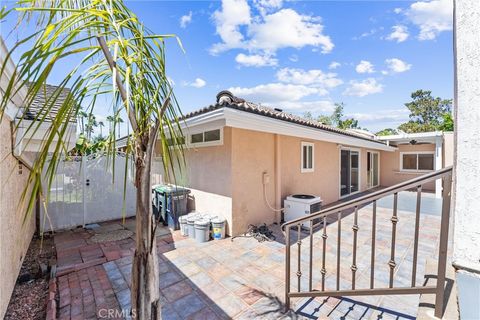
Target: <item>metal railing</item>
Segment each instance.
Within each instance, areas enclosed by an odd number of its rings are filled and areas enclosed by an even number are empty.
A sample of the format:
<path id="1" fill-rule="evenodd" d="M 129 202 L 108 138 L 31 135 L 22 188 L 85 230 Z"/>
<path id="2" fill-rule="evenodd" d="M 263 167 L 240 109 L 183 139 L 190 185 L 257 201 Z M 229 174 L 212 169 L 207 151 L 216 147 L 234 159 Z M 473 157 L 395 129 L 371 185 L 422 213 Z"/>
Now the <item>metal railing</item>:
<path id="1" fill-rule="evenodd" d="M 378 295 L 429 294 L 435 294 L 435 317 L 442 318 L 443 308 L 448 240 L 452 176 L 452 167 L 448 167 L 360 197 L 325 209 L 313 214 L 287 222 L 282 225 L 286 239 L 285 295 L 286 309 L 290 310 L 290 299 L 298 297 L 343 296 Z M 435 286 L 416 286 L 421 204 L 422 185 L 442 178 L 442 206 L 437 275 L 437 282 Z M 417 193 L 416 201 L 415 222 L 413 245 L 413 262 L 410 286 L 394 287 L 394 270 L 396 266 L 395 254 L 397 235 L 398 209 L 398 192 L 415 189 Z M 391 221 L 392 225 L 390 259 L 386 267 L 389 268 L 389 276 L 388 287 L 375 287 L 375 268 L 380 266 L 375 265 L 376 230 L 377 218 L 377 200 L 393 194 L 393 207 Z M 370 269 L 370 282 L 368 288 L 356 288 L 357 260 L 357 244 L 359 227 L 358 222 L 358 211 L 361 206 L 372 204 L 371 246 Z M 351 270 L 351 289 L 345 290 L 340 288 L 341 247 L 342 225 L 342 212 L 353 209 L 353 246 Z M 336 283 L 336 290 L 326 290 L 325 283 L 327 272 L 326 268 L 327 232 L 327 217 L 336 216 L 337 220 Z M 321 279 L 318 289 L 313 289 L 313 230 L 319 226 L 323 226 L 322 241 L 321 267 L 320 271 Z M 297 286 L 296 290 L 291 290 L 291 235 L 292 228 L 297 231 Z M 301 228 L 305 224 L 310 226 L 308 235 L 309 249 L 307 259 L 302 259 L 302 236 Z M 301 291 L 302 269 L 302 260 L 308 260 L 308 291 Z"/>

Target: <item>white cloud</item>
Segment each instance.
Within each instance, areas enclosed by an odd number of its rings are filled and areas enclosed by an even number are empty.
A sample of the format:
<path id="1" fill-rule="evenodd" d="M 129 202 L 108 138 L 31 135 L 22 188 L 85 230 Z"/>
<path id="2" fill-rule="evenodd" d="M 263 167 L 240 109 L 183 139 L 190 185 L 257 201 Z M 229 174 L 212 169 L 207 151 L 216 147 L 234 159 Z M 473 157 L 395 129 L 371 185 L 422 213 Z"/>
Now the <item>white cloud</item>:
<path id="1" fill-rule="evenodd" d="M 379 83 L 373 78 L 368 78 L 361 81 L 355 80 L 349 81 L 349 87 L 342 93 L 345 95 L 363 97 L 372 94 L 379 93 L 383 91 L 383 85 Z"/>
<path id="2" fill-rule="evenodd" d="M 338 62 L 334 61 L 330 63 L 328 67 L 329 69 L 333 69 L 332 70 L 337 68 L 341 66 L 342 65 Z"/>
<path id="3" fill-rule="evenodd" d="M 365 122 L 392 122 L 397 121 L 402 122 L 408 120 L 409 116 L 409 110 L 405 108 L 401 109 L 387 110 L 379 110 L 374 112 L 368 113 L 352 113 L 346 114 L 346 117 L 352 117 L 360 121 Z"/>
<path id="4" fill-rule="evenodd" d="M 301 48 L 308 45 L 321 48 L 322 53 L 327 53 L 331 51 L 334 46 L 329 36 L 323 35 L 323 25 L 320 24 L 320 18 L 307 15 L 302 15 L 291 9 L 283 9 L 274 13 L 265 16 L 262 22 L 254 23 L 249 27 L 249 32 L 252 36 L 248 45 L 252 49 L 266 50 L 272 52 L 285 47 Z"/>
<path id="5" fill-rule="evenodd" d="M 453 18 L 453 0 L 434 0 L 430 1 L 420 1 L 413 3 L 405 13 L 411 22 L 420 28 L 420 32 L 418 36 L 418 40 L 433 40 L 442 32 L 452 30 Z"/>
<path id="6" fill-rule="evenodd" d="M 272 13 L 252 17 L 250 7 L 246 0 L 222 0 L 222 8 L 213 14 L 213 20 L 216 26 L 216 30 L 222 41 L 222 42 L 214 44 L 210 51 L 213 55 L 224 51 L 238 48 L 256 52 L 263 51 L 273 56 L 278 49 L 289 47 L 300 48 L 307 46 L 319 47 L 323 53 L 328 53 L 333 49 L 334 45 L 329 36 L 323 33 L 323 26 L 320 22 L 320 18 L 315 16 L 300 14 L 292 9 L 281 9 Z M 271 3 L 269 9 L 275 9 L 281 6 L 281 1 L 263 1 L 261 0 L 256 3 Z"/>
<path id="7" fill-rule="evenodd" d="M 181 28 L 186 28 L 187 25 L 191 23 L 192 19 L 192 11 L 190 11 L 187 15 L 183 15 L 180 19 L 180 24 Z"/>
<path id="8" fill-rule="evenodd" d="M 256 54 L 248 55 L 241 53 L 236 56 L 235 60 L 238 64 L 249 67 L 257 67 L 272 66 L 276 66 L 278 62 L 278 60 L 269 55 L 262 55 Z"/>
<path id="9" fill-rule="evenodd" d="M 253 2 L 254 4 L 262 15 L 264 15 L 268 12 L 273 10 L 281 8 L 283 4 L 283 0 L 254 0 Z"/>
<path id="10" fill-rule="evenodd" d="M 206 85 L 206 81 L 200 78 L 196 78 L 193 82 L 183 82 L 184 87 L 185 86 L 188 86 L 197 88 L 201 88 L 205 86 Z"/>
<path id="11" fill-rule="evenodd" d="M 285 101 L 297 101 L 305 97 L 313 95 L 320 95 L 325 94 L 325 90 L 317 88 L 300 85 L 280 83 L 270 83 L 254 86 L 256 87 L 232 87 L 227 90 L 231 91 L 235 95 L 250 101 L 268 104 L 273 103 L 273 104 Z"/>
<path id="12" fill-rule="evenodd" d="M 387 36 L 386 39 L 388 40 L 397 41 L 397 43 L 399 43 L 405 41 L 409 36 L 408 29 L 406 26 L 400 25 L 396 25 L 392 27 L 392 33 Z"/>
<path id="13" fill-rule="evenodd" d="M 343 83 L 343 81 L 337 77 L 337 73 L 324 73 L 322 70 L 316 69 L 307 70 L 291 68 L 283 68 L 278 71 L 276 75 L 277 79 L 282 82 L 294 84 L 299 85 L 305 85 L 313 87 L 322 88 L 326 90 L 337 86 Z"/>
<path id="14" fill-rule="evenodd" d="M 403 10 L 402 8 L 395 8 L 394 11 L 394 13 L 399 14 L 404 11 Z"/>
<path id="15" fill-rule="evenodd" d="M 410 70 L 412 65 L 405 62 L 397 58 L 392 58 L 390 59 L 386 59 L 385 62 L 387 66 L 391 73 L 400 73 Z"/>
<path id="16" fill-rule="evenodd" d="M 244 38 L 240 30 L 240 26 L 250 24 L 251 19 L 250 8 L 246 0 L 223 0 L 221 9 L 214 12 L 213 17 L 216 27 L 216 31 L 222 40 L 223 42 L 214 45 L 211 50 L 211 53 L 215 54 L 229 49 L 241 47 L 243 44 Z"/>
<path id="17" fill-rule="evenodd" d="M 289 60 L 293 62 L 297 62 L 299 59 L 298 55 L 294 54 L 290 56 L 289 59 Z"/>
<path id="18" fill-rule="evenodd" d="M 368 31 L 363 33 L 359 36 L 356 36 L 351 39 L 355 40 L 358 40 L 368 37 L 372 36 L 377 33 L 377 29 L 373 28 L 375 29 L 372 29 Z"/>
<path id="19" fill-rule="evenodd" d="M 374 67 L 372 63 L 368 61 L 365 60 L 361 60 L 359 64 L 357 65 L 355 69 L 357 73 L 373 73 L 374 71 Z"/>

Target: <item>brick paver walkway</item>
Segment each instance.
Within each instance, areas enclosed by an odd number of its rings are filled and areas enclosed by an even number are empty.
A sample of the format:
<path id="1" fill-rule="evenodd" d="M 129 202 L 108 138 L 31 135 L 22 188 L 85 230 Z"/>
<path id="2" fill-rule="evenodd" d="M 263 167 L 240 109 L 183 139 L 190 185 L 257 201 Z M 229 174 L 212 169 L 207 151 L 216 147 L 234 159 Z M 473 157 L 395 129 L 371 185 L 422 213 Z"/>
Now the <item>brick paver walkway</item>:
<path id="1" fill-rule="evenodd" d="M 258 243 L 254 238 L 237 238 L 198 244 L 194 240 L 182 237 L 178 231 L 171 233 L 166 227 L 158 230 L 157 244 L 160 262 L 160 290 L 162 302 L 163 319 L 270 319 L 291 318 L 314 319 L 320 318 L 345 319 L 413 319 L 416 315 L 418 304 L 418 296 L 400 296 L 298 299 L 291 304 L 296 313 L 283 314 L 285 248 L 283 235 L 277 226 L 273 225 L 278 241 Z M 135 243 L 133 239 L 94 244 L 90 240 L 93 234 L 123 228 L 120 221 L 101 223 L 99 227 L 88 230 L 80 229 L 59 233 L 54 237 L 57 250 L 58 314 L 60 319 L 122 318 L 121 311 L 130 309 L 130 284 L 132 257 Z M 399 212 L 396 253 L 396 284 L 409 285 L 412 265 L 411 258 L 413 235 L 413 213 Z M 379 208 L 377 221 L 376 274 L 376 285 L 385 287 L 388 282 L 388 261 L 390 257 L 391 229 L 391 210 Z M 358 255 L 357 288 L 369 286 L 371 229 L 371 207 L 365 207 L 359 211 Z M 426 258 L 434 255 L 438 244 L 439 216 L 422 215 L 421 223 L 418 272 L 418 284 L 422 283 Z M 351 286 L 352 234 L 353 215 L 342 218 L 342 250 L 341 283 L 343 289 Z M 337 222 L 332 222 L 327 228 L 327 288 L 334 289 L 335 283 Z M 320 231 L 315 232 L 314 245 L 314 287 L 319 288 L 322 240 Z M 296 243 L 292 248 L 292 289 L 296 284 Z M 307 274 L 308 255 L 302 257 L 303 275 Z M 128 219 L 124 228 L 134 231 L 135 220 Z M 303 241 L 302 252 L 308 252 L 308 241 Z M 302 289 L 306 288 L 307 278 L 302 278 Z"/>

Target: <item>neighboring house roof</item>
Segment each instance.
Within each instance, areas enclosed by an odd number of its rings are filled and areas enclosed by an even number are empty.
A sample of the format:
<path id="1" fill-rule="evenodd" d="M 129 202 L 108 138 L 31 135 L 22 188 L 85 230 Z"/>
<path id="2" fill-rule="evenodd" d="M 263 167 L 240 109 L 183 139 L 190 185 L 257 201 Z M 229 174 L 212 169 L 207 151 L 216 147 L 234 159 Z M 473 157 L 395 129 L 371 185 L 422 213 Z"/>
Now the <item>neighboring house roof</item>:
<path id="1" fill-rule="evenodd" d="M 38 117 L 42 117 L 42 112 L 44 112 L 45 105 L 48 100 L 49 99 L 45 97 L 51 97 L 54 95 L 59 95 L 55 102 L 54 105 L 49 108 L 49 112 L 45 119 L 45 120 L 50 121 L 55 118 L 57 114 L 59 109 L 65 101 L 70 93 L 70 89 L 66 88 L 63 88 L 60 93 L 58 92 L 59 86 L 44 84 L 33 99 L 32 103 L 28 106 L 24 106 L 24 114 L 23 119 L 30 120 L 34 120 Z M 70 122 L 76 122 L 76 115 L 74 115 L 70 118 Z"/>
<path id="2" fill-rule="evenodd" d="M 441 139 L 445 133 L 440 131 L 434 131 L 432 132 L 410 133 L 402 133 L 395 135 L 378 136 L 377 139 L 388 143 L 399 144 L 405 144 L 428 143 L 436 143 L 437 139 Z"/>
<path id="3" fill-rule="evenodd" d="M 121 137 L 117 139 L 116 139 L 115 143 L 115 147 L 118 148 L 125 147 L 127 146 L 128 136 L 128 135 Z"/>
<path id="4" fill-rule="evenodd" d="M 258 104 L 248 102 L 243 99 L 234 96 L 228 91 L 221 91 L 217 96 L 217 103 L 193 112 L 184 115 L 181 120 L 184 120 L 223 108 L 228 108 L 246 112 L 274 119 L 288 122 L 307 127 L 343 135 L 381 144 L 386 144 L 382 141 L 379 141 L 363 135 L 347 131 L 312 120 L 306 119 L 283 111 L 283 110 L 275 108 L 275 109 Z"/>

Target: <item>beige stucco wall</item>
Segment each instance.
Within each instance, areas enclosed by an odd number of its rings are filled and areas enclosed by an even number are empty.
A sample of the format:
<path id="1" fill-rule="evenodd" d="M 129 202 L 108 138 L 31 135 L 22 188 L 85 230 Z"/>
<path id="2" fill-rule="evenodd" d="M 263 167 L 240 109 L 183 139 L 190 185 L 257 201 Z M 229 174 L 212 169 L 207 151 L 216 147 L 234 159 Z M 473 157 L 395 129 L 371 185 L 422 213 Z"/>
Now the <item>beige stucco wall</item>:
<path id="1" fill-rule="evenodd" d="M 452 132 L 446 132 L 444 133 L 443 146 L 443 165 L 444 167 L 453 166 L 454 154 L 454 133 Z"/>
<path id="2" fill-rule="evenodd" d="M 399 145 L 397 151 L 393 152 L 388 152 L 382 151 L 380 155 L 380 178 L 381 186 L 391 186 L 424 174 L 422 173 L 400 172 L 400 152 L 425 151 L 435 151 L 435 144 L 420 144 L 418 145 Z M 436 188 L 434 182 L 424 184 L 423 189 L 432 191 Z"/>
<path id="3" fill-rule="evenodd" d="M 263 172 L 267 172 L 270 176 L 270 183 L 266 186 L 267 190 L 267 196 L 270 203 L 274 206 L 275 200 L 275 178 L 274 174 L 275 162 L 275 136 L 272 134 L 234 128 L 232 128 L 232 175 L 233 233 L 235 235 L 245 232 L 249 224 L 259 225 L 263 223 L 272 224 L 275 220 L 275 212 L 269 209 L 264 199 L 263 182 Z"/>
<path id="4" fill-rule="evenodd" d="M 0 318 L 3 318 L 7 307 L 22 263 L 35 229 L 35 224 L 34 215 L 23 224 L 24 210 L 18 207 L 19 201 L 26 184 L 29 172 L 27 168 L 23 166 L 22 174 L 19 174 L 19 167 L 18 160 L 11 155 L 12 147 L 10 121 L 5 117 L 0 123 L 0 223 Z"/>
<path id="5" fill-rule="evenodd" d="M 336 144 L 319 141 L 315 141 L 286 136 L 281 136 L 282 199 L 291 194 L 300 193 L 319 195 L 325 204 L 338 200 L 339 196 L 339 175 L 340 169 L 339 154 L 339 150 Z M 301 141 L 314 143 L 314 172 L 301 173 Z"/>
<path id="6" fill-rule="evenodd" d="M 224 217 L 227 221 L 227 234 L 231 234 L 232 218 L 232 167 L 231 163 L 232 151 L 232 129 L 226 126 L 223 131 L 223 145 L 206 147 L 191 148 L 184 150 L 185 163 L 187 164 L 180 170 L 176 170 L 177 176 L 175 181 L 172 176 L 168 182 L 187 187 L 191 189 L 191 198 L 188 205 L 190 211 L 194 210 L 199 212 L 212 214 Z"/>
<path id="7" fill-rule="evenodd" d="M 265 202 L 262 181 L 263 173 L 267 172 L 270 177 L 270 182 L 267 186 L 267 196 L 270 204 L 275 206 L 275 134 L 232 128 L 232 190 L 234 235 L 245 231 L 249 224 L 274 223 L 279 215 L 269 208 Z M 282 201 L 287 195 L 302 193 L 318 195 L 322 198 L 324 205 L 339 200 L 340 163 L 339 159 L 340 155 L 339 146 L 334 143 L 324 142 L 279 135 L 280 154 L 281 192 Z M 309 142 L 314 143 L 314 172 L 301 173 L 301 142 Z M 361 172 L 360 183 L 360 191 L 365 191 L 367 187 L 367 175 L 366 168 L 367 150 L 358 148 L 360 152 L 360 168 Z"/>

